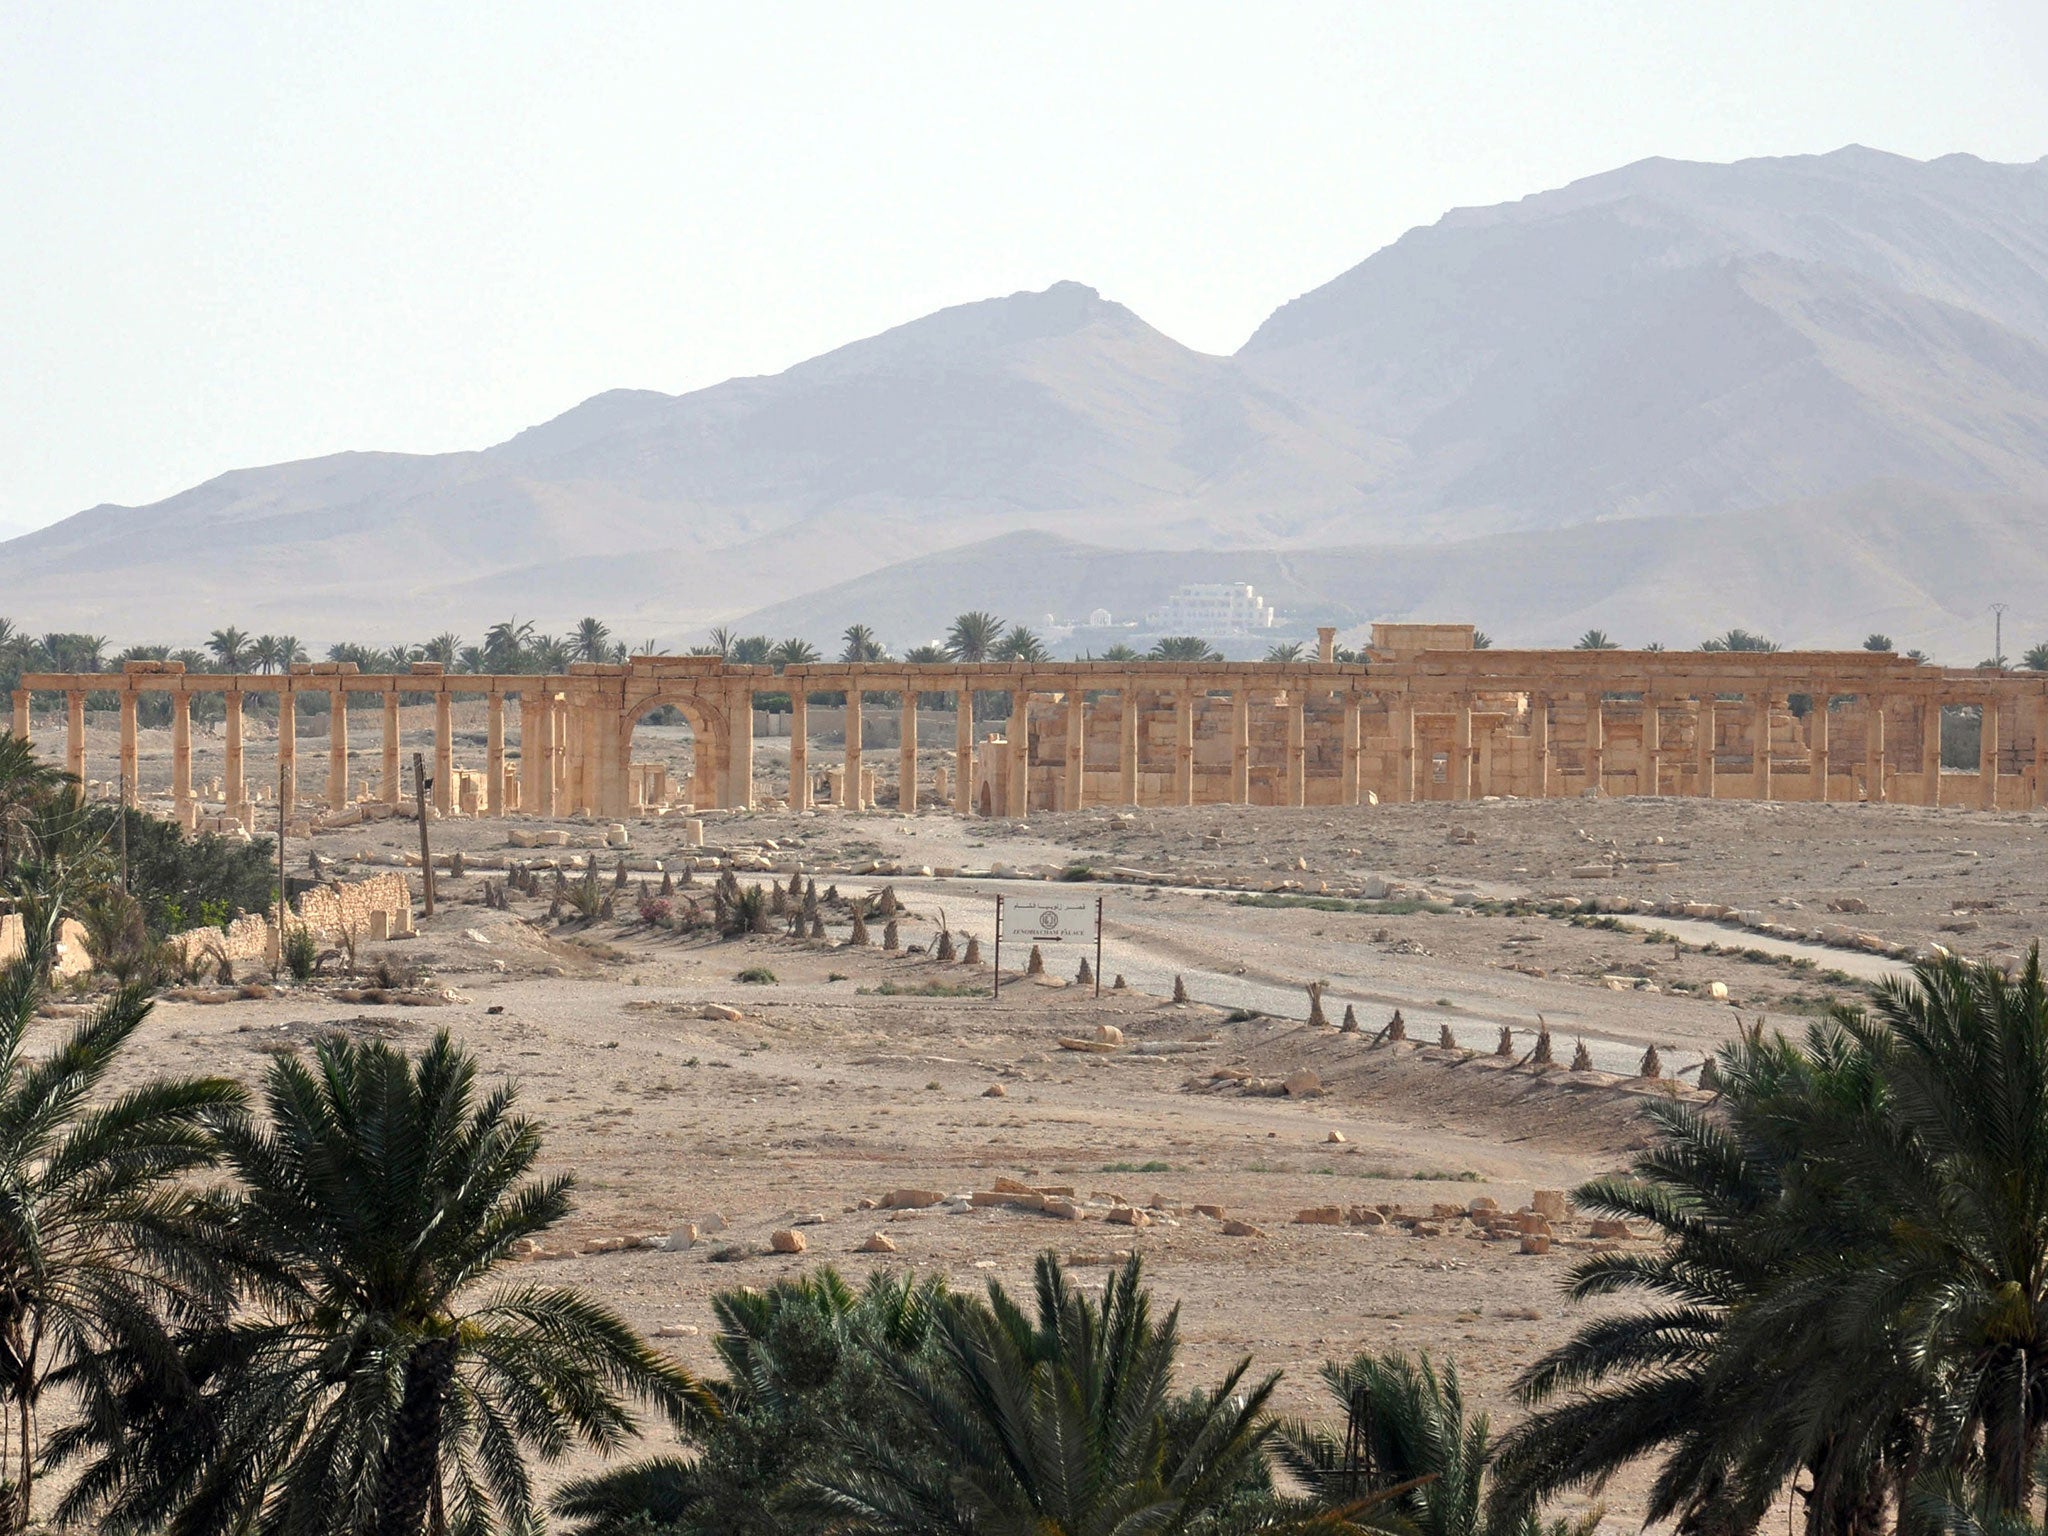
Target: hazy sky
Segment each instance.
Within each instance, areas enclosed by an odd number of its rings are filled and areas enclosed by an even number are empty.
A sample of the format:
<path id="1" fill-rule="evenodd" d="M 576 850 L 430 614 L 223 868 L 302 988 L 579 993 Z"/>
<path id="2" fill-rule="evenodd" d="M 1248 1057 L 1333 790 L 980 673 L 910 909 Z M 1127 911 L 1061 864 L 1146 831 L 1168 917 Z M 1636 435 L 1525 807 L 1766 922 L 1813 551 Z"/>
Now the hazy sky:
<path id="1" fill-rule="evenodd" d="M 689 390 L 735 374 L 762 373 L 948 304 L 1077 278 L 1192 346 L 1230 352 L 1271 309 L 1452 206 L 1498 202 L 1652 154 L 1717 160 L 1864 144 L 1922 158 L 1957 151 L 2013 162 L 2048 155 L 2048 8 L 2035 1 L 1812 3 L 1192 4 L 525 5 L 31 4 L 0 0 L 0 524 L 38 526 L 102 501 L 145 503 L 230 468 L 358 447 L 428 451 L 485 446 L 607 387 Z"/>

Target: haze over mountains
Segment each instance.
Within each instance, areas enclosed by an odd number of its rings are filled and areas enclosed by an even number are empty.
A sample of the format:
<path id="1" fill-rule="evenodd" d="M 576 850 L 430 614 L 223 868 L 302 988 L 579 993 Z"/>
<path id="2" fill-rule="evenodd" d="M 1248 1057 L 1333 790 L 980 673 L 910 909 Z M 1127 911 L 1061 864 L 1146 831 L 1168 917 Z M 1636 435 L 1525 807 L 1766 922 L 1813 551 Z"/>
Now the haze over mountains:
<path id="1" fill-rule="evenodd" d="M 1737 622 L 1797 643 L 1853 644 L 1874 627 L 1962 662 L 1985 652 L 1983 605 L 1996 596 L 2048 632 L 2048 382 L 2048 161 L 2009 167 L 1958 155 L 1923 163 L 1853 147 L 1828 155 L 1710 165 L 1651 160 L 1494 208 L 1452 212 L 1276 311 L 1230 359 L 1192 352 L 1078 282 L 942 311 L 788 369 L 679 396 L 615 390 L 487 450 L 431 456 L 355 453 L 231 473 L 146 508 L 99 507 L 0 547 L 5 612 L 29 629 L 82 628 L 127 639 L 193 637 L 218 624 L 385 642 L 483 626 L 516 612 L 552 629 L 587 611 L 670 642 L 716 621 L 824 640 L 859 619 L 899 646 L 931 638 L 957 609 L 1134 615 L 1183 579 L 1252 579 L 1290 608 L 1350 623 L 1391 615 L 1473 619 L 1504 642 L 1566 642 L 1588 625 L 1680 646 Z"/>

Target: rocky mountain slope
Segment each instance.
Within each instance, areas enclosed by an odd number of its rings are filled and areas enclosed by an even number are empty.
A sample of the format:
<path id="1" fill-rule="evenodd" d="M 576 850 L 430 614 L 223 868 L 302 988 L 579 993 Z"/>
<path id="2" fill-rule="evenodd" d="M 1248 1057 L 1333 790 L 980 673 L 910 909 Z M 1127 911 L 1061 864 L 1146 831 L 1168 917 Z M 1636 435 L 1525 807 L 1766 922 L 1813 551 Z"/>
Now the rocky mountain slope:
<path id="1" fill-rule="evenodd" d="M 487 450 L 432 456 L 356 453 L 230 473 L 147 508 L 99 507 L 0 546 L 0 587 L 20 624 L 185 639 L 225 621 L 319 638 L 402 639 L 532 614 L 547 628 L 599 611 L 622 632 L 666 638 L 757 611 L 802 616 L 807 596 L 887 568 L 941 581 L 998 548 L 1017 583 L 1071 542 L 1146 556 L 1097 564 L 1071 606 L 1142 609 L 1175 570 L 1248 580 L 1282 567 L 1310 572 L 1323 601 L 1365 617 L 1398 609 L 1559 632 L 1588 612 L 1668 612 L 1673 581 L 1718 560 L 1751 564 L 1742 515 L 1794 503 L 1824 507 L 1857 554 L 1819 543 L 1777 578 L 1787 612 L 1824 611 L 1853 570 L 1856 612 L 1926 588 L 1926 556 L 1972 546 L 1970 520 L 2048 501 L 2048 163 L 2004 167 L 1957 155 L 1925 164 L 1857 149 L 1717 166 L 1651 160 L 1496 208 L 1455 211 L 1277 311 L 1232 359 L 1194 353 L 1079 283 L 947 309 L 765 378 L 738 379 L 682 396 L 615 390 Z M 1546 574 L 1577 559 L 1607 573 L 1596 597 Z M 1525 568 L 1488 576 L 1505 533 L 1530 541 Z M 1987 576 L 1961 579 L 1958 613 L 1988 600 Z M 1369 569 L 1329 557 L 1332 550 L 1374 550 Z M 1383 573 L 1430 570 L 1396 591 Z M 1760 593 L 1742 622 L 1772 622 Z M 919 592 L 950 612 L 967 597 Z"/>

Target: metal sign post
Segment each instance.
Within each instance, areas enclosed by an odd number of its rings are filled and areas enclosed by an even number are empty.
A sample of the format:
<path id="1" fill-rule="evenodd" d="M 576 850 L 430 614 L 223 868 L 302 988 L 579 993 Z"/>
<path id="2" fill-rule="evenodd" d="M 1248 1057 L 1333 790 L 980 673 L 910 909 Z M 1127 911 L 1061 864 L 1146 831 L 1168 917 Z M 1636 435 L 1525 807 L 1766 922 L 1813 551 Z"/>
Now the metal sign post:
<path id="1" fill-rule="evenodd" d="M 1101 995 L 1102 955 L 1102 926 L 1103 898 L 1098 896 L 1096 902 L 1094 989 L 1094 997 L 1098 999 Z"/>
<path id="2" fill-rule="evenodd" d="M 1003 919 L 1003 897 L 999 892 L 996 897 L 996 907 L 994 941 L 994 997 L 999 998 L 1001 973 L 1001 946 Z"/>
<path id="3" fill-rule="evenodd" d="M 1094 995 L 1101 996 L 1103 898 L 1026 898 L 1007 901 L 1000 893 L 996 899 L 997 996 L 1000 989 L 1000 953 L 1006 920 L 1021 924 L 1016 940 L 1030 944 L 1069 943 L 1085 945 L 1092 940 L 1095 950 Z"/>

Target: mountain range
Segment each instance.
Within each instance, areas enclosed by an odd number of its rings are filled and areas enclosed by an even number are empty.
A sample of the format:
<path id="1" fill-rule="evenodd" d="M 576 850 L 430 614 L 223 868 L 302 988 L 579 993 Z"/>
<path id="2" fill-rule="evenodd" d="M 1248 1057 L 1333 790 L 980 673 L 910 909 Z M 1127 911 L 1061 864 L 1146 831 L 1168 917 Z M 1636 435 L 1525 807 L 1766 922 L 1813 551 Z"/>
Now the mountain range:
<path id="1" fill-rule="evenodd" d="M 1852 146 L 1830 154 L 1714 164 L 1648 160 L 1493 208 L 1455 210 L 1275 311 L 1230 358 L 1191 351 L 1079 282 L 946 309 L 787 369 L 682 395 L 613 390 L 491 448 L 436 456 L 362 452 L 231 472 L 147 507 L 100 506 L 0 546 L 0 590 L 25 629 L 120 630 L 114 639 L 189 638 L 224 622 L 324 639 L 401 640 L 521 615 L 552 629 L 597 612 L 619 633 L 678 641 L 715 622 L 825 640 L 859 620 L 899 647 L 933 637 L 953 611 L 976 605 L 1030 621 L 1102 607 L 1131 617 L 1183 580 L 1253 580 L 1295 617 L 1351 625 L 1386 616 L 1474 620 L 1505 643 L 1565 643 L 1587 626 L 1678 645 L 1736 623 L 1797 643 L 1853 644 L 1874 628 L 1930 650 L 1984 650 L 1984 604 L 2012 600 L 2014 621 L 2048 627 L 2037 551 L 2048 520 L 2048 161 L 2004 166 L 1957 154 L 1925 163 Z"/>

